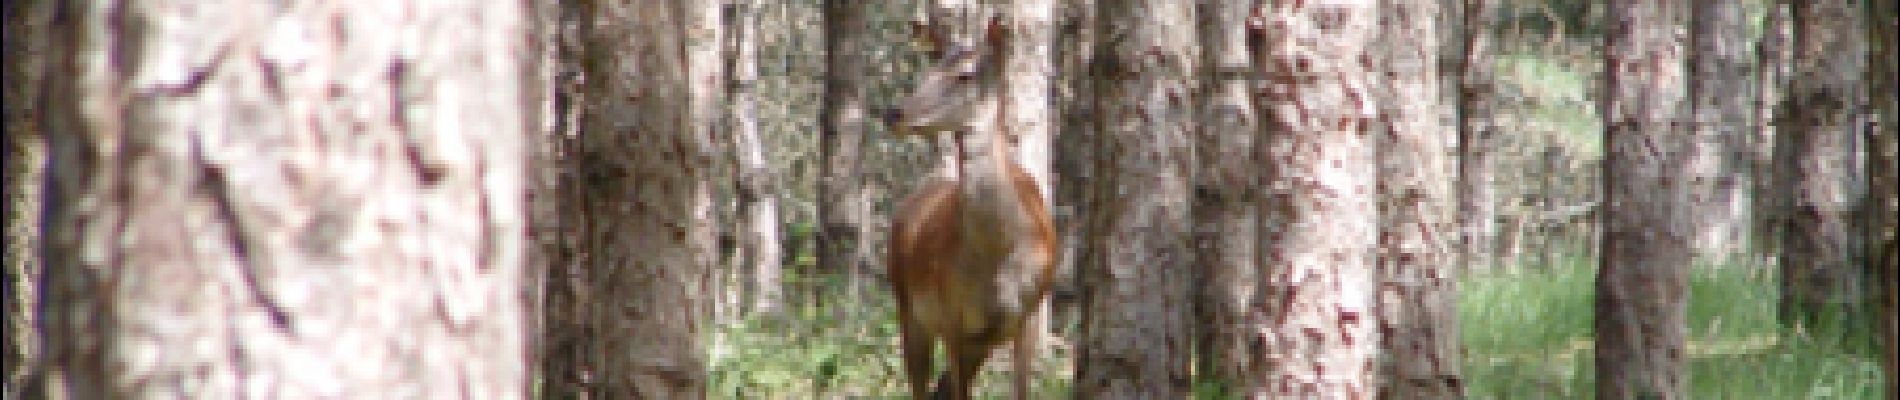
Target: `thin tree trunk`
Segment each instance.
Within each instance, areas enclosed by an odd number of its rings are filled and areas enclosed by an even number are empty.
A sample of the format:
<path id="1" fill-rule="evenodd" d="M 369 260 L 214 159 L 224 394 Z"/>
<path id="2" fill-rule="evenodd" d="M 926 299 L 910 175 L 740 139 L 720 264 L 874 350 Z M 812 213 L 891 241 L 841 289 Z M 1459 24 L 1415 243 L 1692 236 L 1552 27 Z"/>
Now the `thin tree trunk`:
<path id="1" fill-rule="evenodd" d="M 1866 72 L 1872 109 L 1877 119 L 1867 134 L 1870 190 L 1867 237 L 1870 241 L 1866 254 L 1876 299 L 1876 311 L 1873 315 L 1887 378 L 1887 399 L 1900 399 L 1900 342 L 1895 336 L 1900 331 L 1900 256 L 1900 75 L 1900 24 L 1900 0 L 1873 0 L 1868 3 L 1866 39 L 1869 44 L 1869 68 Z"/>
<path id="2" fill-rule="evenodd" d="M 1781 287 L 1781 314 L 1785 322 L 1820 322 L 1845 315 L 1841 313 L 1861 301 L 1859 282 L 1860 229 L 1855 228 L 1854 208 L 1864 192 L 1854 146 L 1858 139 L 1859 87 L 1864 63 L 1858 13 L 1852 0 L 1821 0 L 1792 2 L 1794 70 L 1778 114 L 1774 157 L 1777 194 L 1785 198 L 1779 211 Z"/>
<path id="3" fill-rule="evenodd" d="M 1698 257 L 1713 263 L 1723 263 L 1742 247 L 1749 231 L 1748 225 L 1747 130 L 1752 126 L 1749 109 L 1748 85 L 1752 83 L 1747 73 L 1745 18 L 1742 3 L 1732 0 L 1694 0 L 1690 23 L 1692 39 L 1690 95 L 1693 102 L 1697 141 L 1686 172 L 1693 180 L 1691 224 L 1697 230 L 1693 242 Z"/>
<path id="4" fill-rule="evenodd" d="M 1195 165 L 1192 150 L 1195 114 L 1192 106 L 1196 67 L 1193 9 L 1190 3 L 1161 0 L 1119 0 L 1098 2 L 1098 33 L 1117 40 L 1099 41 L 1095 54 L 1101 57 L 1090 73 L 1096 89 L 1097 129 L 1090 233 L 1084 240 L 1093 258 L 1080 266 L 1084 302 L 1074 387 L 1078 399 L 1181 398 L 1188 394 L 1192 345 L 1190 333 L 1192 258 L 1189 178 Z"/>
<path id="5" fill-rule="evenodd" d="M 1380 236 L 1378 268 L 1380 287 L 1380 337 L 1387 365 L 1382 365 L 1380 398 L 1453 399 L 1463 398 L 1462 363 L 1455 298 L 1453 209 L 1449 179 L 1452 131 L 1447 124 L 1449 110 L 1440 90 L 1438 2 L 1427 0 L 1386 0 L 1383 5 L 1380 51 L 1384 75 L 1391 79 L 1379 92 L 1383 113 L 1379 149 Z"/>
<path id="6" fill-rule="evenodd" d="M 1678 176 L 1695 140 L 1680 133 L 1691 117 L 1684 63 L 1686 42 L 1678 33 L 1684 26 L 1688 11 L 1686 1 L 1621 0 L 1610 5 L 1601 104 L 1607 155 L 1604 161 L 1605 219 L 1597 286 L 1596 323 L 1597 398 L 1604 399 L 1680 399 L 1686 395 L 1685 353 L 1687 266 L 1692 260 L 1693 229 L 1686 217 L 1688 183 Z"/>
<path id="7" fill-rule="evenodd" d="M 1457 243 L 1465 270 L 1471 272 L 1488 272 L 1498 267 L 1498 238 L 1500 233 L 1496 210 L 1497 198 L 1493 177 L 1494 173 L 1495 142 L 1500 134 L 1497 120 L 1498 110 L 1497 73 L 1493 65 L 1496 42 L 1493 26 L 1498 22 L 1499 6 L 1496 0 L 1463 0 L 1463 45 L 1464 56 L 1460 64 L 1457 109 L 1459 135 L 1457 139 L 1457 217 L 1460 239 Z"/>
<path id="8" fill-rule="evenodd" d="M 819 225 L 817 261 L 820 267 L 848 278 L 853 298 L 857 295 L 862 267 L 870 261 L 868 240 L 869 200 L 862 181 L 861 162 L 865 132 L 866 109 L 864 83 L 870 73 L 865 13 L 869 3 L 844 0 L 824 0 L 825 64 L 820 145 L 823 169 L 820 173 L 818 200 Z"/>
<path id="9" fill-rule="evenodd" d="M 691 69 L 704 64 L 694 56 L 700 43 L 690 46 L 686 42 L 704 40 L 703 2 L 691 0 L 665 2 L 598 1 L 582 4 L 580 65 L 583 79 L 579 137 L 566 155 L 576 175 L 565 202 L 579 240 L 580 258 L 576 262 L 586 275 L 578 294 L 588 343 L 581 373 L 596 380 L 584 390 L 562 389 L 558 393 L 586 393 L 589 398 L 695 398 L 705 395 L 706 362 L 700 348 L 711 298 L 712 236 L 704 221 L 711 217 L 708 193 L 711 139 L 705 135 L 702 88 L 688 81 L 704 72 Z"/>
<path id="10" fill-rule="evenodd" d="M 529 391 L 527 308 L 519 290 L 526 280 L 527 134 L 532 128 L 526 80 L 530 15 L 521 2 L 453 1 L 413 5 L 413 13 L 390 14 L 371 3 L 293 6 L 229 1 L 167 4 L 64 4 L 58 19 L 60 45 L 46 103 L 50 154 L 43 337 L 49 361 L 43 395 L 61 398 L 457 398 L 462 397 L 525 398 Z"/>
<path id="11" fill-rule="evenodd" d="M 1251 292 L 1245 314 L 1236 322 L 1249 337 L 1244 379 L 1232 382 L 1237 395 L 1249 397 L 1307 398 L 1371 398 L 1377 391 L 1375 361 L 1380 339 L 1377 332 L 1375 250 L 1378 241 L 1374 115 L 1378 110 L 1375 73 L 1366 62 L 1374 58 L 1372 44 L 1379 31 L 1377 1 L 1351 1 L 1320 4 L 1275 0 L 1250 23 L 1250 45 L 1264 85 L 1255 99 L 1264 133 L 1260 148 L 1267 193 L 1260 212 L 1260 269 L 1254 281 L 1230 283 Z"/>
<path id="12" fill-rule="evenodd" d="M 4 8 L 4 80 L 8 83 L 4 89 L 5 151 L 4 169 L 6 229 L 4 287 L 7 317 L 4 363 L 4 390 L 0 390 L 0 396 L 17 399 L 32 369 L 39 345 L 33 334 L 38 307 L 36 289 L 40 274 L 39 234 L 46 149 L 39 119 L 40 82 L 47 59 L 46 32 L 49 27 L 49 1 L 9 1 L 0 6 Z"/>
<path id="13" fill-rule="evenodd" d="M 1196 271 L 1195 283 L 1196 342 L 1199 370 L 1215 372 L 1214 376 L 1230 379 L 1246 372 L 1228 368 L 1245 364 L 1229 358 L 1244 356 L 1248 336 L 1242 326 L 1226 323 L 1230 316 L 1244 316 L 1247 309 L 1246 291 L 1228 291 L 1230 282 L 1254 282 L 1259 259 L 1256 253 L 1260 171 L 1253 149 L 1260 131 L 1250 90 L 1258 72 L 1253 69 L 1246 45 L 1246 20 L 1256 8 L 1252 0 L 1201 1 L 1196 12 L 1199 39 L 1203 46 L 1196 147 L 1198 161 L 1194 195 Z"/>
<path id="14" fill-rule="evenodd" d="M 759 130 L 760 124 L 756 109 L 759 103 L 759 25 L 764 4 L 758 0 L 733 0 L 727 22 L 729 48 L 727 126 L 737 162 L 736 169 L 737 180 L 736 195 L 740 209 L 737 224 L 739 246 L 735 264 L 730 267 L 749 279 L 745 284 L 750 311 L 770 313 L 778 311 L 783 303 L 781 265 L 783 246 L 779 223 L 778 178 L 768 160 Z"/>

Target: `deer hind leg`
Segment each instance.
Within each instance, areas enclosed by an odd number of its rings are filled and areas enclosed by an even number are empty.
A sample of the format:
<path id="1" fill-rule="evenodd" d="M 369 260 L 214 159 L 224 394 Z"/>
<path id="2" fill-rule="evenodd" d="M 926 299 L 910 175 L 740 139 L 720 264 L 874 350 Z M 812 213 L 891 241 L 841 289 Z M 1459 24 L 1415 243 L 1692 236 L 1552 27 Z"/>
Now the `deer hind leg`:
<path id="1" fill-rule="evenodd" d="M 913 398 L 922 399 L 928 394 L 931 383 L 936 338 L 927 333 L 920 323 L 910 318 L 908 307 L 900 304 L 900 312 L 901 332 L 900 341 L 905 371 Z"/>
<path id="2" fill-rule="evenodd" d="M 976 376 L 981 370 L 990 352 L 996 344 L 991 339 L 974 339 L 946 340 L 946 352 L 949 359 L 949 364 L 934 394 L 934 399 L 945 400 L 961 400 L 973 398 L 973 383 Z"/>

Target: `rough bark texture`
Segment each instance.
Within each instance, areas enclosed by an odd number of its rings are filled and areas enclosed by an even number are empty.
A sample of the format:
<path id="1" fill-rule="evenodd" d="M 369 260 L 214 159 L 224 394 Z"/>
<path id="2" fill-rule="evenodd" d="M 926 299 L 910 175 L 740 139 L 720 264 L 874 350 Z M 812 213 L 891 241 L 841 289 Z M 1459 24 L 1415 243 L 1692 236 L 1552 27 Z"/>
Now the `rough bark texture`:
<path id="1" fill-rule="evenodd" d="M 706 361 L 700 345 L 710 304 L 711 237 L 708 177 L 710 138 L 705 135 L 701 87 L 690 82 L 704 72 L 694 70 L 696 46 L 708 45 L 705 30 L 717 30 L 700 16 L 703 3 L 697 0 L 665 1 L 596 1 L 585 3 L 581 29 L 583 97 L 578 143 L 566 155 L 579 180 L 567 199 L 569 212 L 579 214 L 580 264 L 588 276 L 581 303 L 591 308 L 585 320 L 592 349 L 586 364 L 595 383 L 584 391 L 592 399 L 700 398 L 705 392 Z"/>
<path id="2" fill-rule="evenodd" d="M 60 16 L 61 43 L 47 101 L 50 156 L 43 335 L 50 364 L 42 386 L 48 397 L 89 398 L 524 398 L 529 387 L 525 304 L 518 290 L 524 282 L 527 106 L 524 81 L 529 20 L 521 2 L 443 1 L 392 9 L 378 3 L 268 5 L 242 1 L 67 3 Z"/>
<path id="3" fill-rule="evenodd" d="M 1693 102 L 1696 140 L 1685 174 L 1692 179 L 1690 226 L 1696 230 L 1693 240 L 1697 255 L 1709 262 L 1721 263 L 1742 249 L 1749 231 L 1748 175 L 1751 119 L 1749 87 L 1753 82 L 1749 75 L 1746 34 L 1747 22 L 1742 2 L 1730 0 L 1695 0 L 1689 24 L 1692 38 L 1690 94 Z"/>
<path id="4" fill-rule="evenodd" d="M 35 292 L 40 270 L 38 247 L 45 150 L 44 136 L 40 130 L 37 100 L 47 48 L 45 41 L 50 5 L 49 1 L 9 1 L 4 4 L 4 76 L 5 164 L 4 168 L 6 229 L 4 286 L 7 321 L 4 360 L 4 390 L 0 390 L 0 396 L 16 398 L 30 370 L 39 346 L 33 334 L 38 298 Z"/>
<path id="5" fill-rule="evenodd" d="M 1090 94 L 1087 69 L 1093 52 L 1093 0 L 1065 0 L 1059 8 L 1060 16 L 1055 44 L 1060 80 L 1055 92 L 1060 111 L 1058 117 L 1062 145 L 1052 147 L 1053 192 L 1052 212 L 1063 246 L 1057 269 L 1057 282 L 1049 300 L 1048 320 L 1068 322 L 1077 310 L 1079 284 L 1075 272 L 1086 256 L 1082 238 L 1087 227 L 1088 193 L 1091 189 L 1093 160 L 1093 98 Z"/>
<path id="6" fill-rule="evenodd" d="M 1900 0 L 1873 0 L 1868 3 L 1867 39 L 1870 46 L 1868 79 L 1871 107 L 1876 114 L 1875 128 L 1868 132 L 1869 150 L 1869 180 L 1872 191 L 1869 196 L 1868 237 L 1871 242 L 1868 247 L 1867 258 L 1873 273 L 1870 280 L 1874 287 L 1877 307 L 1873 316 L 1887 378 L 1887 399 L 1900 399 L 1900 349 L 1896 333 L 1900 333 L 1900 284 L 1900 75 L 1900 24 Z"/>
<path id="7" fill-rule="evenodd" d="M 1374 252 L 1378 240 L 1374 114 L 1378 111 L 1372 42 L 1378 33 L 1377 1 L 1308 2 L 1273 1 L 1251 21 L 1250 42 L 1262 83 L 1255 98 L 1264 132 L 1260 156 L 1265 165 L 1265 200 L 1261 202 L 1261 269 L 1253 281 L 1231 282 L 1246 298 L 1246 310 L 1233 323 L 1245 330 L 1245 377 L 1233 383 L 1238 395 L 1259 398 L 1371 398 L 1377 390 L 1374 359 L 1380 346 L 1375 311 L 1377 285 Z"/>
<path id="8" fill-rule="evenodd" d="M 582 397 L 592 381 L 591 354 L 597 353 L 591 340 L 592 328 L 587 324 L 590 272 L 583 264 L 581 246 L 585 228 L 593 222 L 587 212 L 570 208 L 582 204 L 577 201 L 586 185 L 580 178 L 581 159 L 575 156 L 581 145 L 580 115 L 587 103 L 582 59 L 584 38 L 579 30 L 586 15 L 581 2 L 563 2 L 554 6 L 551 30 L 552 71 L 551 92 L 552 131 L 547 139 L 549 172 L 554 178 L 546 198 L 535 198 L 533 206 L 550 209 L 542 231 L 535 236 L 543 245 L 546 269 L 542 278 L 538 355 L 540 386 L 539 397 L 550 399 L 576 399 Z"/>
<path id="9" fill-rule="evenodd" d="M 1203 49 L 1196 139 L 1197 162 L 1194 193 L 1196 271 L 1195 300 L 1198 371 L 1208 371 L 1220 379 L 1232 379 L 1246 372 L 1221 368 L 1242 365 L 1227 358 L 1245 356 L 1247 332 L 1223 317 L 1245 315 L 1247 302 L 1243 292 L 1225 290 L 1230 282 L 1254 282 L 1259 259 L 1256 254 L 1260 171 L 1253 149 L 1260 132 L 1250 88 L 1258 74 L 1252 67 L 1246 44 L 1246 21 L 1256 3 L 1249 0 L 1199 1 L 1196 24 Z"/>
<path id="10" fill-rule="evenodd" d="M 1463 55 L 1458 73 L 1457 116 L 1459 133 L 1457 140 L 1457 220 L 1460 227 L 1457 244 L 1465 271 L 1486 272 L 1497 266 L 1499 228 L 1496 206 L 1496 189 L 1493 182 L 1495 142 L 1500 134 L 1496 116 L 1498 103 L 1497 73 L 1493 64 L 1496 42 L 1492 27 L 1497 23 L 1499 11 L 1498 0 L 1463 0 Z"/>
<path id="11" fill-rule="evenodd" d="M 1679 175 L 1694 139 L 1683 134 L 1691 125 L 1684 60 L 1688 44 L 1681 34 L 1688 12 L 1685 1 L 1621 0 L 1610 4 L 1601 103 L 1607 155 L 1604 161 L 1605 219 L 1597 286 L 1596 323 L 1597 398 L 1604 399 L 1680 399 L 1686 394 L 1684 349 L 1688 266 L 1692 259 L 1693 228 L 1685 218 L 1688 183 Z"/>
<path id="12" fill-rule="evenodd" d="M 1192 6 L 1186 2 L 1159 0 L 1120 0 L 1098 2 L 1098 34 L 1115 40 L 1101 40 L 1095 53 L 1100 57 L 1092 68 L 1098 114 L 1092 206 L 1086 244 L 1093 259 L 1079 267 L 1084 293 L 1075 387 L 1078 399 L 1182 398 L 1188 393 L 1192 343 L 1189 333 L 1191 266 L 1190 175 L 1194 166 L 1191 149 L 1195 116 L 1192 105 L 1196 66 Z"/>
<path id="13" fill-rule="evenodd" d="M 759 0 L 733 0 L 725 24 L 728 30 L 728 62 L 726 128 L 736 163 L 734 170 L 738 182 L 734 193 L 740 208 L 736 227 L 738 239 L 737 254 L 731 268 L 748 278 L 744 285 L 750 312 L 776 312 L 783 304 L 781 264 L 783 256 L 782 238 L 779 226 L 780 219 L 778 178 L 768 161 L 761 136 L 758 116 L 755 110 L 759 103 L 759 27 L 764 4 Z"/>
<path id="14" fill-rule="evenodd" d="M 824 0 L 825 65 L 820 146 L 823 169 L 818 185 L 819 229 L 817 261 L 821 269 L 847 275 L 855 289 L 863 266 L 870 262 L 872 246 L 868 242 L 869 198 L 864 188 L 860 166 L 864 145 L 866 111 L 864 81 L 869 76 L 866 10 L 867 3 L 845 0 Z"/>
<path id="15" fill-rule="evenodd" d="M 1453 211 L 1450 182 L 1453 132 L 1446 123 L 1450 116 L 1440 89 L 1438 28 L 1439 4 L 1432 0 L 1386 0 L 1382 2 L 1380 59 L 1383 73 L 1389 79 L 1379 90 L 1382 111 L 1379 150 L 1380 239 L 1378 264 L 1380 336 L 1386 362 L 1381 365 L 1381 399 L 1457 399 L 1463 397 L 1462 360 L 1455 297 L 1456 292 Z"/>
<path id="16" fill-rule="evenodd" d="M 1846 0 L 1793 1 L 1793 53 L 1792 78 L 1778 111 L 1774 156 L 1776 193 L 1783 197 L 1782 209 L 1777 211 L 1780 252 L 1782 317 L 1788 322 L 1817 322 L 1845 315 L 1840 313 L 1860 301 L 1859 263 L 1861 231 L 1855 227 L 1855 206 L 1865 193 L 1858 176 L 1860 167 L 1854 146 L 1858 141 L 1861 72 L 1866 64 L 1855 2 Z"/>

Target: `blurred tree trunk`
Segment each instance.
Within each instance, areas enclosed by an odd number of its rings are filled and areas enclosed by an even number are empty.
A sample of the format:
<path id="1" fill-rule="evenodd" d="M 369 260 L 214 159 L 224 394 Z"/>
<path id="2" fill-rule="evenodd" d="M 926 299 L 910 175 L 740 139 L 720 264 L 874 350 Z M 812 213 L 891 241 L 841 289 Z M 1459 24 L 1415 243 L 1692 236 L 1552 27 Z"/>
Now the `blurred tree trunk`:
<path id="1" fill-rule="evenodd" d="M 1014 143 L 1015 159 L 1037 182 L 1044 204 L 1053 204 L 1052 143 L 1056 133 L 1055 104 L 1052 95 L 1056 79 L 1053 47 L 1056 0 L 1015 0 L 1004 10 L 1009 31 L 1004 71 L 1004 84 L 1007 106 L 1002 110 L 1003 125 Z M 1029 337 L 1040 339 L 1050 337 L 1047 331 L 1050 326 L 1050 302 L 1046 297 L 1038 306 L 1041 310 L 1032 316 Z"/>
<path id="2" fill-rule="evenodd" d="M 1453 131 L 1446 123 L 1450 114 L 1440 89 L 1439 58 L 1439 3 L 1431 0 L 1384 0 L 1380 6 L 1380 70 L 1390 80 L 1378 88 L 1383 124 L 1378 147 L 1380 236 L 1378 258 L 1380 341 L 1387 365 L 1382 365 L 1380 397 L 1396 399 L 1457 399 L 1463 397 L 1462 360 L 1456 306 L 1455 254 L 1452 245 L 1457 227 L 1451 223 L 1454 209 L 1450 186 Z"/>
<path id="3" fill-rule="evenodd" d="M 1190 335 L 1192 258 L 1190 213 L 1193 133 L 1196 113 L 1192 107 L 1196 67 L 1192 4 L 1165 0 L 1105 0 L 1098 3 L 1098 33 L 1118 40 L 1099 41 L 1095 54 L 1102 57 L 1090 70 L 1096 91 L 1095 181 L 1091 182 L 1093 202 L 1085 245 L 1093 257 L 1077 271 L 1083 283 L 1083 310 L 1074 384 L 1077 399 L 1184 398 L 1189 392 L 1192 339 Z"/>
<path id="4" fill-rule="evenodd" d="M 1252 68 L 1246 44 L 1246 20 L 1256 8 L 1253 0 L 1215 0 L 1198 2 L 1195 23 L 1202 46 L 1198 119 L 1195 142 L 1197 157 L 1193 211 L 1195 220 L 1196 282 L 1193 288 L 1196 307 L 1196 352 L 1199 372 L 1242 364 L 1224 358 L 1246 355 L 1247 332 L 1222 317 L 1246 315 L 1247 307 L 1245 292 L 1225 292 L 1227 282 L 1256 282 L 1259 259 L 1257 254 L 1260 169 L 1253 150 L 1260 131 L 1250 91 L 1259 73 Z M 1227 370 L 1213 374 L 1222 377 L 1240 376 L 1244 371 Z"/>
<path id="5" fill-rule="evenodd" d="M 1866 39 L 1870 46 L 1868 59 L 1871 63 L 1866 73 L 1871 95 L 1871 106 L 1877 119 L 1867 134 L 1869 145 L 1869 180 L 1871 188 L 1869 201 L 1867 257 L 1877 304 L 1874 316 L 1886 376 L 1888 399 L 1900 399 L 1900 344 L 1896 337 L 1900 329 L 1900 293 L 1895 293 L 1900 287 L 1900 0 L 1873 0 L 1868 3 Z"/>
<path id="6" fill-rule="evenodd" d="M 1378 242 L 1377 165 L 1373 119 L 1379 108 L 1374 86 L 1382 83 L 1370 62 L 1376 55 L 1372 46 L 1379 32 L 1377 1 L 1352 1 L 1317 4 L 1275 0 L 1250 23 L 1249 43 L 1264 86 L 1257 90 L 1256 104 L 1264 134 L 1260 147 L 1267 192 L 1260 205 L 1261 265 L 1253 280 L 1229 282 L 1229 291 L 1247 293 L 1245 314 L 1231 318 L 1245 335 L 1244 365 L 1229 368 L 1246 374 L 1232 381 L 1237 395 L 1251 397 L 1304 398 L 1371 398 L 1377 391 L 1374 360 L 1381 340 L 1377 337 L 1375 250 Z"/>
<path id="7" fill-rule="evenodd" d="M 1077 309 L 1079 286 L 1075 272 L 1086 257 L 1084 242 L 1088 209 L 1088 193 L 1091 189 L 1093 160 L 1093 97 L 1089 88 L 1088 65 L 1093 48 L 1093 14 L 1095 7 L 1092 0 L 1064 0 L 1059 10 L 1060 16 L 1054 45 L 1057 54 L 1059 85 L 1056 89 L 1059 112 L 1057 118 L 1063 145 L 1052 146 L 1053 200 L 1050 204 L 1055 224 L 1061 238 L 1062 253 L 1058 260 L 1057 281 L 1049 298 L 1050 307 L 1047 319 L 1054 321 L 1068 321 Z"/>
<path id="8" fill-rule="evenodd" d="M 1865 65 L 1858 11 L 1853 0 L 1792 1 L 1793 36 L 1791 80 L 1779 108 L 1773 159 L 1776 171 L 1775 192 L 1784 198 L 1778 213 L 1781 279 L 1781 314 L 1784 322 L 1820 322 L 1831 319 L 1821 313 L 1836 314 L 1859 302 L 1860 231 L 1854 227 L 1854 208 L 1865 192 L 1858 177 L 1856 154 L 1861 72 Z"/>
<path id="9" fill-rule="evenodd" d="M 4 168 L 6 229 L 4 286 L 7 317 L 4 363 L 4 390 L 0 390 L 0 397 L 17 398 L 30 370 L 39 346 L 33 334 L 37 310 L 36 288 L 40 271 L 39 254 L 39 225 L 42 205 L 41 192 L 44 183 L 45 145 L 39 122 L 39 88 L 46 62 L 50 1 L 9 1 L 0 6 L 4 8 L 4 74 L 5 164 Z"/>
<path id="10" fill-rule="evenodd" d="M 563 202 L 578 241 L 577 267 L 585 271 L 585 281 L 576 282 L 586 352 L 550 355 L 569 369 L 594 380 L 585 388 L 549 387 L 548 398 L 695 398 L 705 395 L 706 363 L 700 347 L 711 298 L 712 236 L 706 221 L 711 217 L 708 193 L 711 139 L 706 135 L 703 87 L 689 82 L 705 72 L 692 69 L 705 66 L 695 55 L 698 46 L 718 44 L 705 34 L 717 23 L 703 20 L 704 0 L 642 1 L 603 1 L 581 3 L 578 63 L 582 76 L 579 135 L 564 156 L 574 175 Z"/>
<path id="11" fill-rule="evenodd" d="M 778 177 L 768 161 L 760 132 L 760 124 L 756 109 L 759 104 L 759 29 L 764 2 L 758 0 L 732 0 L 725 24 L 728 34 L 728 62 L 726 123 L 736 162 L 736 182 L 735 194 L 740 211 L 734 230 L 738 232 L 737 256 L 730 268 L 749 278 L 745 285 L 750 311 L 770 313 L 778 311 L 783 304 L 781 273 L 783 250 L 780 228 Z"/>
<path id="12" fill-rule="evenodd" d="M 1497 196 L 1493 179 L 1497 137 L 1501 135 L 1497 120 L 1499 97 L 1494 63 L 1496 42 L 1493 26 L 1497 24 L 1500 10 L 1498 0 L 1463 0 L 1463 52 L 1457 98 L 1458 137 L 1457 142 L 1457 217 L 1460 239 L 1457 243 L 1465 272 L 1487 272 L 1498 267 L 1498 238 L 1500 233 L 1496 210 Z"/>
<path id="13" fill-rule="evenodd" d="M 1692 241 L 1696 254 L 1709 262 L 1722 263 L 1740 249 L 1748 233 L 1748 167 L 1750 115 L 1746 49 L 1746 20 L 1741 2 L 1733 0 L 1694 0 L 1689 21 L 1693 49 L 1690 53 L 1690 90 L 1697 139 L 1685 173 L 1691 180 L 1690 226 L 1696 230 Z"/>
<path id="14" fill-rule="evenodd" d="M 819 221 L 817 262 L 820 267 L 838 273 L 850 282 L 852 298 L 856 298 L 863 266 L 871 260 L 868 243 L 869 199 L 864 187 L 861 168 L 866 112 L 864 81 L 869 76 L 868 41 L 866 14 L 869 3 L 845 0 L 824 0 L 823 25 L 825 40 L 825 62 L 820 147 L 823 169 L 820 173 L 818 204 Z"/>
<path id="15" fill-rule="evenodd" d="M 1609 4 L 1601 103 L 1606 149 L 1604 164 L 1605 216 L 1596 297 L 1596 350 L 1597 396 L 1601 399 L 1681 399 L 1686 395 L 1684 348 L 1688 265 L 1693 259 L 1694 226 L 1689 225 L 1687 191 L 1690 183 L 1678 174 L 1696 140 L 1680 133 L 1691 118 L 1684 61 L 1687 42 L 1680 34 L 1689 12 L 1685 1 L 1620 0 Z"/>
<path id="16" fill-rule="evenodd" d="M 56 71 L 67 74 L 47 80 L 46 121 L 50 152 L 43 337 L 49 367 L 37 398 L 456 398 L 476 393 L 497 398 L 525 398 L 529 389 L 526 306 L 519 290 L 525 282 L 527 134 L 532 128 L 527 80 L 529 14 L 522 2 L 466 1 L 415 5 L 414 13 L 385 14 L 376 3 L 348 3 L 317 7 L 203 1 L 171 4 L 62 4 Z"/>
<path id="17" fill-rule="evenodd" d="M 1782 173 L 1774 163 L 1775 148 L 1778 144 L 1781 99 L 1787 86 L 1792 55 L 1792 25 L 1788 3 L 1781 1 L 1765 3 L 1761 34 L 1755 43 L 1757 76 L 1753 101 L 1754 112 L 1751 163 L 1752 176 L 1750 195 L 1753 200 L 1751 214 L 1751 241 L 1767 259 L 1778 258 L 1780 241 L 1779 236 L 1781 213 L 1786 211 L 1789 199 L 1777 192 L 1779 178 Z"/>
<path id="18" fill-rule="evenodd" d="M 580 399 L 592 382 L 593 327 L 588 323 L 589 309 L 590 270 L 583 264 L 582 238 L 593 223 L 588 211 L 568 208 L 585 204 L 578 200 L 586 184 L 581 178 L 585 164 L 576 155 L 581 148 L 581 116 L 587 102 L 583 60 L 584 38 L 579 31 L 587 17 L 581 2 L 562 2 L 555 6 L 551 17 L 552 47 L 550 94 L 553 118 L 548 145 L 548 169 L 554 177 L 546 198 L 535 199 L 534 206 L 551 209 L 546 220 L 548 230 L 537 233 L 537 239 L 543 241 L 546 270 L 542 279 L 538 353 L 539 397 L 549 399 Z"/>

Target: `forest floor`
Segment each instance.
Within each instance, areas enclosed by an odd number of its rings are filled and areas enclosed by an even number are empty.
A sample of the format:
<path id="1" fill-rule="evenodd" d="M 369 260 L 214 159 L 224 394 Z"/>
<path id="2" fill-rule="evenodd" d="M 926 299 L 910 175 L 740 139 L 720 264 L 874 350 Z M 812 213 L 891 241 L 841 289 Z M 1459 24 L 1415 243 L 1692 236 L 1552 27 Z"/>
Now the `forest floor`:
<path id="1" fill-rule="evenodd" d="M 1760 265 L 1735 264 L 1697 267 L 1692 274 L 1688 330 L 1690 399 L 1879 399 L 1884 379 L 1863 326 L 1783 328 L 1775 316 L 1776 292 L 1772 275 Z M 889 294 L 881 287 L 867 284 L 853 302 L 844 285 L 806 282 L 812 290 L 781 314 L 750 318 L 717 327 L 712 339 L 713 398 L 763 399 L 907 398 Z M 1593 306 L 1594 260 L 1579 257 L 1559 258 L 1540 265 L 1526 265 L 1512 272 L 1468 279 L 1461 284 L 1459 301 L 1469 399 L 1593 398 Z M 1039 364 L 1036 398 L 1067 398 L 1074 368 L 1069 345 L 1058 338 L 1050 341 Z M 978 382 L 983 398 L 1007 398 L 1007 353 L 1000 350 Z M 1073 320 L 1057 320 L 1059 338 L 1073 332 Z M 1217 393 L 1213 388 L 1202 387 L 1200 393 Z"/>

